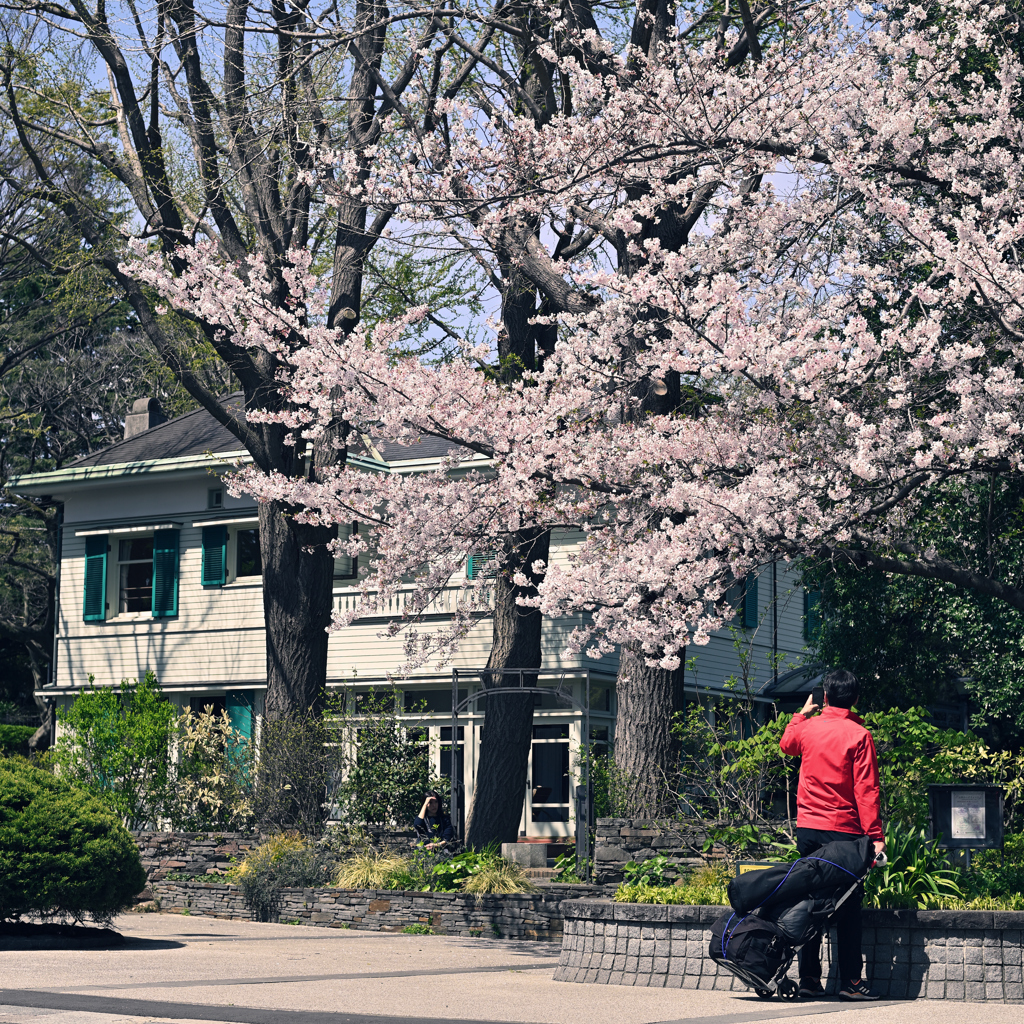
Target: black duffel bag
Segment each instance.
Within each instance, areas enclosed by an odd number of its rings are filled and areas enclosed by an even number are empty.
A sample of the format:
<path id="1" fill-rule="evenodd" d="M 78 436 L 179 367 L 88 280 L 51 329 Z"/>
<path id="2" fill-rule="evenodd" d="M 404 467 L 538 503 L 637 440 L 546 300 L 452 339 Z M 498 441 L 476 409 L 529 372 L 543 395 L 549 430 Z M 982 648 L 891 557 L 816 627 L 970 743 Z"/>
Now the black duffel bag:
<path id="1" fill-rule="evenodd" d="M 869 836 L 864 836 L 852 841 L 832 842 L 794 862 L 774 864 L 761 870 L 742 873 L 731 880 L 728 886 L 728 898 L 733 909 L 742 915 L 756 908 L 768 909 L 777 906 L 790 906 L 808 898 L 826 898 L 834 895 L 837 900 L 843 891 L 863 877 L 874 860 L 873 842 Z"/>
<path id="2" fill-rule="evenodd" d="M 772 922 L 753 914 L 743 916 L 729 911 L 714 923 L 709 948 L 709 956 L 716 962 L 743 972 L 768 983 L 791 961 L 793 954 L 792 945 L 781 930 Z"/>

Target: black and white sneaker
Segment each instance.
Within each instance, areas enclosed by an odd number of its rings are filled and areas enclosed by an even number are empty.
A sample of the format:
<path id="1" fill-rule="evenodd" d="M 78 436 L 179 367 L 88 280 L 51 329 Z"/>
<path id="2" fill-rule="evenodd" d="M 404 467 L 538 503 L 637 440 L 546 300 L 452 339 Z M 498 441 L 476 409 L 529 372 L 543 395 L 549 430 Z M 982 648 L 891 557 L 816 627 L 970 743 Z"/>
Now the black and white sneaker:
<path id="1" fill-rule="evenodd" d="M 856 981 L 844 984 L 840 989 L 839 994 L 839 999 L 850 1001 L 874 1001 L 880 998 L 877 994 L 873 993 L 868 986 L 861 978 Z"/>
<path id="2" fill-rule="evenodd" d="M 826 993 L 819 979 L 801 979 L 799 983 L 799 989 L 798 994 L 801 999 L 820 999 L 825 997 Z"/>

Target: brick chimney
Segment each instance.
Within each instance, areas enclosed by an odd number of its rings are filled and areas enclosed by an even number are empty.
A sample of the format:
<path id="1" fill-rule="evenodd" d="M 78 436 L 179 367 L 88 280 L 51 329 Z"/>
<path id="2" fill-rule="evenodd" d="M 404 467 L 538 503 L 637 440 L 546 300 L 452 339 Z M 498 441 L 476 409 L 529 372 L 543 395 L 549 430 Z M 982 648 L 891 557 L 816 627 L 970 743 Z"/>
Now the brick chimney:
<path id="1" fill-rule="evenodd" d="M 162 423 L 167 422 L 167 418 L 163 413 L 158 400 L 154 398 L 142 398 L 135 401 L 131 410 L 126 417 L 124 435 L 125 439 L 130 438 Z"/>

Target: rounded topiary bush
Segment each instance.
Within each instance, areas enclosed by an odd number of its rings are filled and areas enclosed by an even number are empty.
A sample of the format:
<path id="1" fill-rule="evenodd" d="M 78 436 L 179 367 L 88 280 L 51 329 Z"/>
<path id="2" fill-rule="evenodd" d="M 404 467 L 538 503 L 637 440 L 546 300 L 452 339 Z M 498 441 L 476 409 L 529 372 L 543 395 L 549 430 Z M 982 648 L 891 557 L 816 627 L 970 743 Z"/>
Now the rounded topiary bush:
<path id="1" fill-rule="evenodd" d="M 47 918 L 91 919 L 104 924 L 131 904 L 133 897 L 145 887 L 146 878 L 134 840 L 117 818 L 98 800 L 23 759 L 0 758 L 0 920 L 11 921 L 32 913 Z"/>

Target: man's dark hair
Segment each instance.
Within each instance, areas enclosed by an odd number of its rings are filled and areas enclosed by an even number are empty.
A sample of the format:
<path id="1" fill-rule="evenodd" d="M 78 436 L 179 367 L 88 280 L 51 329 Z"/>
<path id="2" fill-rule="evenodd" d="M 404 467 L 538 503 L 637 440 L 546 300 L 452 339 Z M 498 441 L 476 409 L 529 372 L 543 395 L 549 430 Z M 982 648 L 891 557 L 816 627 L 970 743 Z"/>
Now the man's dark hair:
<path id="1" fill-rule="evenodd" d="M 859 695 L 859 686 L 856 676 L 847 670 L 837 669 L 831 671 L 825 675 L 823 682 L 824 691 L 830 706 L 848 709 L 852 708 Z"/>

